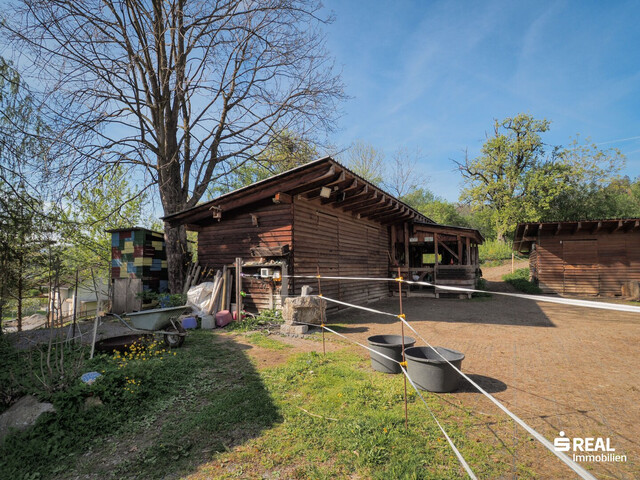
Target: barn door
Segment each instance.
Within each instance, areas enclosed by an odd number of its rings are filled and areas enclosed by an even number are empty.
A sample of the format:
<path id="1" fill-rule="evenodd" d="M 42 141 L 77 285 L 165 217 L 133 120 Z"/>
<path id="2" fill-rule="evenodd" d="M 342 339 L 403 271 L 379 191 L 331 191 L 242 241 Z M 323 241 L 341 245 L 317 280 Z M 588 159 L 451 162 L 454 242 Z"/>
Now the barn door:
<path id="1" fill-rule="evenodd" d="M 564 284 L 563 293 L 571 295 L 597 295 L 599 291 L 598 255 L 597 240 L 572 240 L 563 242 Z"/>

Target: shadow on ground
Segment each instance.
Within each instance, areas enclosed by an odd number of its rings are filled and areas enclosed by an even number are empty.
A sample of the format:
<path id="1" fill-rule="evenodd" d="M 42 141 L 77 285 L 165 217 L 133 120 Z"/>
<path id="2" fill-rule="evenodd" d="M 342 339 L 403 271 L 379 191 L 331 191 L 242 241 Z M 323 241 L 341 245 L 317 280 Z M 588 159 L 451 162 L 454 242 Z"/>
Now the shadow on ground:
<path id="1" fill-rule="evenodd" d="M 490 393 L 496 393 L 504 391 L 507 389 L 507 385 L 503 382 L 497 379 L 483 375 L 473 374 L 465 374 L 472 380 L 487 392 Z M 477 388 L 464 378 L 461 378 L 456 393 L 480 393 Z"/>
<path id="2" fill-rule="evenodd" d="M 555 327 L 554 323 L 550 320 L 533 300 L 511 297 L 500 296 L 495 294 L 490 297 L 481 297 L 469 299 L 417 297 L 403 298 L 403 311 L 406 315 L 407 321 L 460 323 L 521 326 L 532 327 Z M 353 308 L 328 313 L 328 323 L 347 324 L 352 328 L 359 328 L 360 325 L 381 324 L 387 325 L 397 323 L 398 319 L 388 315 L 384 315 Z M 369 308 L 396 315 L 400 313 L 398 297 L 387 297 L 376 302 L 363 305 Z"/>
<path id="3" fill-rule="evenodd" d="M 211 461 L 217 454 L 243 444 L 282 420 L 279 410 L 246 352 L 249 347 L 236 343 L 230 336 L 221 341 L 212 332 L 195 332 L 189 334 L 182 348 L 176 350 L 177 356 L 170 356 L 161 368 L 170 370 L 170 375 L 164 375 L 147 395 L 129 401 L 102 396 L 103 406 L 88 412 L 81 402 L 77 409 L 54 400 L 58 413 L 27 432 L 11 435 L 0 449 L 0 478 L 85 479 L 180 478 L 196 471 L 199 465 Z M 119 374 L 118 370 L 110 372 L 114 379 Z M 152 379 L 141 381 L 142 388 Z M 50 453 L 52 444 L 56 453 Z"/>

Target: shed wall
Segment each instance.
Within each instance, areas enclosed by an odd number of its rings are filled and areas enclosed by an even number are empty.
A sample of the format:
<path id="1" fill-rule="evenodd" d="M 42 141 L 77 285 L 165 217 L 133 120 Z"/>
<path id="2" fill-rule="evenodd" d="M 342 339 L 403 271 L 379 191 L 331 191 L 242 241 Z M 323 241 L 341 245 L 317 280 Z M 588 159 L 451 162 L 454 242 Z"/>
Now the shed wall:
<path id="1" fill-rule="evenodd" d="M 606 233 L 596 235 L 585 234 L 565 235 L 540 235 L 536 244 L 536 271 L 539 285 L 544 292 L 577 295 L 600 295 L 609 296 L 620 295 L 622 284 L 627 281 L 640 281 L 640 232 L 620 232 Z"/>
<path id="2" fill-rule="evenodd" d="M 294 202 L 293 249 L 293 262 L 295 275 L 317 275 L 318 268 L 322 276 L 386 277 L 388 273 L 389 232 L 387 227 L 363 218 L 358 218 L 337 208 L 323 206 L 320 201 L 311 201 L 295 197 Z M 388 296 L 388 285 L 384 282 L 369 282 L 350 280 L 322 280 L 322 292 L 325 296 L 356 304 L 364 303 Z M 317 281 L 313 279 L 294 279 L 294 293 L 298 294 L 303 284 L 310 284 L 317 290 Z"/>
<path id="3" fill-rule="evenodd" d="M 292 221 L 293 217 L 291 204 L 280 204 L 266 203 L 262 205 L 255 205 L 251 208 L 239 210 L 223 216 L 220 222 L 215 221 L 198 229 L 198 260 L 200 264 L 220 270 L 225 265 L 232 265 L 238 256 L 246 261 L 252 259 L 252 250 L 258 248 L 268 248 L 273 249 L 292 244 Z M 248 294 L 244 301 L 247 308 L 252 310 L 270 309 L 271 301 L 271 289 L 269 285 L 258 280 L 246 279 L 243 282 L 243 290 Z M 253 224 L 256 217 L 258 225 Z"/>

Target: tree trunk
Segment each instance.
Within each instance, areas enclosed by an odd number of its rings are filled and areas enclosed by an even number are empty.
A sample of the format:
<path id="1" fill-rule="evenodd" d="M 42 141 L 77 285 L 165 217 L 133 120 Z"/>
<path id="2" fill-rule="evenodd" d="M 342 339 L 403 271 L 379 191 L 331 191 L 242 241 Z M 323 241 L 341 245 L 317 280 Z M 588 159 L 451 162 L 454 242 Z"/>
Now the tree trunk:
<path id="1" fill-rule="evenodd" d="M 17 326 L 18 332 L 22 332 L 22 307 L 23 285 L 23 261 L 22 256 L 19 257 L 18 268 L 17 303 Z"/>
<path id="2" fill-rule="evenodd" d="M 186 233 L 185 225 L 176 226 L 165 222 L 165 240 L 168 270 L 169 288 L 170 293 L 182 293 L 186 271 L 186 266 L 188 259 L 188 255 Z"/>

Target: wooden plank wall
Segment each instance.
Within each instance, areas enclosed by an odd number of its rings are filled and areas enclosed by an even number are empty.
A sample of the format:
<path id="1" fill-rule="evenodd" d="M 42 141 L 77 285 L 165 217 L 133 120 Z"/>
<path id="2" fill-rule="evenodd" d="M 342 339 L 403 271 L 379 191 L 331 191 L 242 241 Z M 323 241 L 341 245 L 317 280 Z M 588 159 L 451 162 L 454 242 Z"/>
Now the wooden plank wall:
<path id="1" fill-rule="evenodd" d="M 274 204 L 270 201 L 261 205 L 224 214 L 220 222 L 215 221 L 202 227 L 198 230 L 198 260 L 200 264 L 219 269 L 223 266 L 233 264 L 237 256 L 246 261 L 251 259 L 251 249 L 258 247 L 282 247 L 286 245 L 292 246 L 292 221 L 293 217 L 291 204 Z M 258 280 L 244 279 L 243 288 L 249 295 L 244 299 L 246 307 L 250 310 L 268 309 L 271 301 L 271 290 L 267 284 Z M 258 226 L 254 225 L 252 214 L 257 218 Z M 232 298 L 236 298 L 234 292 Z"/>
<path id="2" fill-rule="evenodd" d="M 542 235 L 538 238 L 536 249 L 537 274 L 540 288 L 546 293 L 587 294 L 609 296 L 621 295 L 621 286 L 626 281 L 640 281 L 640 232 L 619 232 L 611 233 L 606 232 L 595 235 L 586 234 L 564 235 Z"/>
<path id="3" fill-rule="evenodd" d="M 319 266 L 321 276 L 386 277 L 388 268 L 389 235 L 387 227 L 365 219 L 359 219 L 339 209 L 321 205 L 320 202 L 297 198 L 294 201 L 293 252 L 294 275 L 315 275 Z M 322 295 L 360 305 L 389 295 L 387 284 L 383 282 L 367 282 L 351 280 L 322 280 Z M 317 279 L 294 279 L 294 291 L 297 295 L 304 284 L 312 285 L 317 291 Z M 335 304 L 331 309 L 336 310 Z"/>

